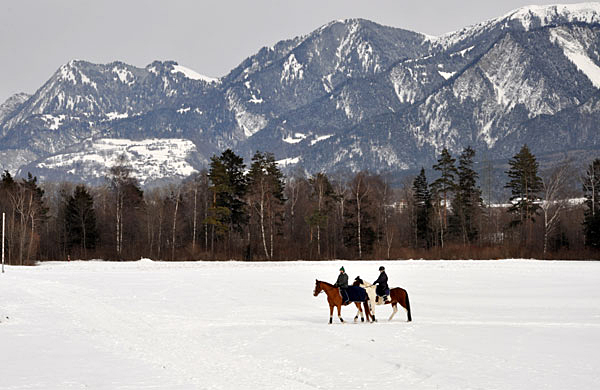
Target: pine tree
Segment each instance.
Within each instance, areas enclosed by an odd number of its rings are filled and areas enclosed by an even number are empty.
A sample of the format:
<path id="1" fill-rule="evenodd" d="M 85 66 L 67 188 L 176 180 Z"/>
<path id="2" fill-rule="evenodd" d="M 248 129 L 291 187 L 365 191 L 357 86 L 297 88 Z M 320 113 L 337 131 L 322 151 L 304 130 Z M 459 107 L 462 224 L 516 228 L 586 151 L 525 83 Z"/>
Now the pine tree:
<path id="1" fill-rule="evenodd" d="M 212 193 L 212 205 L 209 210 L 209 215 L 204 222 L 211 226 L 211 250 L 214 254 L 214 243 L 216 239 L 228 235 L 228 243 L 231 244 L 231 232 L 241 232 L 247 223 L 247 214 L 245 209 L 246 204 L 244 200 L 247 189 L 247 182 L 244 173 L 245 165 L 242 158 L 237 155 L 232 150 L 228 149 L 219 156 L 212 156 L 208 175 L 212 185 L 210 189 Z"/>
<path id="2" fill-rule="evenodd" d="M 92 197 L 89 193 L 84 185 L 78 185 L 75 189 L 73 195 L 68 198 L 65 215 L 65 221 L 67 232 L 67 245 L 71 248 L 78 246 L 83 256 L 87 258 L 87 249 L 94 249 L 98 238 L 98 234 L 96 226 L 96 216 L 94 208 L 94 202 Z"/>
<path id="3" fill-rule="evenodd" d="M 261 236 L 263 250 L 267 259 L 272 259 L 274 254 L 274 236 L 278 231 L 283 219 L 284 203 L 284 180 L 283 175 L 279 169 L 272 153 L 262 153 L 257 151 L 252 159 L 252 164 L 248 176 L 248 203 L 255 213 Z"/>
<path id="4" fill-rule="evenodd" d="M 432 193 L 437 201 L 435 202 L 439 217 L 439 225 L 441 246 L 443 247 L 448 224 L 448 207 L 451 195 L 456 191 L 456 184 L 455 179 L 458 173 L 454 164 L 456 160 L 452 157 L 446 148 L 444 148 L 437 162 L 432 168 L 440 173 L 440 177 L 431 184 Z"/>
<path id="5" fill-rule="evenodd" d="M 583 178 L 583 189 L 587 208 L 584 214 L 584 223 L 585 241 L 586 245 L 593 248 L 600 249 L 600 159 L 595 159 L 589 166 Z"/>
<path id="6" fill-rule="evenodd" d="M 431 200 L 431 196 L 424 168 L 422 168 L 419 175 L 413 180 L 413 188 L 414 204 L 416 209 L 413 229 L 415 241 L 415 247 L 422 247 L 429 248 L 431 244 L 430 225 L 430 218 L 432 209 Z"/>
<path id="7" fill-rule="evenodd" d="M 510 169 L 506 172 L 509 178 L 509 182 L 504 186 L 512 191 L 510 199 L 512 205 L 507 211 L 515 216 L 510 226 L 522 225 L 522 238 L 531 237 L 532 233 L 532 226 L 540 206 L 540 198 L 539 194 L 543 189 L 543 184 L 541 179 L 538 175 L 538 164 L 535 157 L 530 151 L 526 144 L 521 149 L 509 162 Z M 524 227 L 529 226 L 528 232 Z"/>
<path id="8" fill-rule="evenodd" d="M 459 158 L 459 165 L 457 170 L 458 176 L 458 184 L 456 190 L 456 195 L 452 207 L 453 211 L 451 219 L 451 229 L 455 235 L 460 236 L 464 244 L 473 242 L 476 238 L 478 234 L 478 230 L 475 219 L 480 214 L 482 202 L 481 191 L 477 185 L 478 174 L 473 168 L 473 159 L 476 153 L 469 145 L 462 153 Z"/>

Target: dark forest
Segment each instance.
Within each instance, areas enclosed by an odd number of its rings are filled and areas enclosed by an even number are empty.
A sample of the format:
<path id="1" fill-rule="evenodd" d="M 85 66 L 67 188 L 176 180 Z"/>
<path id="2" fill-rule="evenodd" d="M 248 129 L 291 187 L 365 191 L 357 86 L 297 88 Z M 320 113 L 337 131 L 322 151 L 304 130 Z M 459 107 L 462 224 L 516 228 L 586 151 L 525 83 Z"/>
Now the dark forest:
<path id="1" fill-rule="evenodd" d="M 392 187 L 385 176 L 361 172 L 350 174 L 316 174 L 308 177 L 300 172 L 284 176 L 271 153 L 257 152 L 247 164 L 230 149 L 212 158 L 209 169 L 195 174 L 181 182 L 143 190 L 123 157 L 108 170 L 105 185 L 93 187 L 74 183 L 39 183 L 36 177 L 14 178 L 5 170 L 0 183 L 0 211 L 6 214 L 6 263 L 18 265 L 31 265 L 38 261 L 80 259 L 135 260 L 145 257 L 165 261 L 210 260 L 246 260 L 407 259 L 495 259 L 499 258 L 600 259 L 600 159 L 594 160 L 580 172 L 568 161 L 560 161 L 541 172 L 535 157 L 525 144 L 520 152 L 508 161 L 507 183 L 486 184 L 474 167 L 475 152 L 470 147 L 454 158 L 445 148 L 431 168 L 434 180 L 426 177 L 426 170 Z M 493 203 L 491 194 L 495 191 L 510 194 L 503 202 Z"/>

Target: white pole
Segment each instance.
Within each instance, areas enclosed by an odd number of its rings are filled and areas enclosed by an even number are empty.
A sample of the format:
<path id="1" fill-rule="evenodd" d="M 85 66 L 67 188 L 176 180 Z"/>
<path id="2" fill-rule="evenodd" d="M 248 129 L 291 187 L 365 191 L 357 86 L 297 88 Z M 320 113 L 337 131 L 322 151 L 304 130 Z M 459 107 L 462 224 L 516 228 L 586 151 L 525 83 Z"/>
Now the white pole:
<path id="1" fill-rule="evenodd" d="M 5 255 L 4 257 L 5 230 L 5 213 L 2 213 L 2 273 L 4 273 L 4 263 Z"/>

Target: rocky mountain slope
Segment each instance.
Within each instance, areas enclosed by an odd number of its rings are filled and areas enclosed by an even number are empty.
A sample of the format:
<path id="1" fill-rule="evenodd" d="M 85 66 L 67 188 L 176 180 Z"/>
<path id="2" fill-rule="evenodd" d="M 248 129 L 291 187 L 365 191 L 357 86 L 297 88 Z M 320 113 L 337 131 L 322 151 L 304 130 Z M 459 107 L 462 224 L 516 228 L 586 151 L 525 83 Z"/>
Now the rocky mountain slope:
<path id="1" fill-rule="evenodd" d="M 142 69 L 119 62 L 103 65 L 74 60 L 64 65 L 32 96 L 16 96 L 0 107 L 0 168 L 33 173 L 50 180 L 66 179 L 93 182 L 102 180 L 110 163 L 123 152 L 130 158 L 142 183 L 181 177 L 206 165 L 212 155 L 230 147 L 248 159 L 255 150 L 273 151 L 285 168 L 303 167 L 306 171 L 366 170 L 397 174 L 430 165 L 444 146 L 457 154 L 469 144 L 488 159 L 507 159 L 526 142 L 542 159 L 559 153 L 594 154 L 600 147 L 600 3 L 571 5 L 526 7 L 444 36 L 431 37 L 358 19 L 334 21 L 308 34 L 261 49 L 219 80 L 209 79 L 174 62 L 155 62 Z"/>

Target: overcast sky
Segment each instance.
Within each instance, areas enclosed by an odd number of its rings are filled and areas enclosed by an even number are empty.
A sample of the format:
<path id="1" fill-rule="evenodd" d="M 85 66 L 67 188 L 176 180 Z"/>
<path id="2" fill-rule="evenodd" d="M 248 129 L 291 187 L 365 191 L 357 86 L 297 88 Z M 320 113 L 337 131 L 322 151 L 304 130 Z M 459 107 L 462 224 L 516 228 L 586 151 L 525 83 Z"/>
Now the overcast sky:
<path id="1" fill-rule="evenodd" d="M 363 18 L 387 25 L 433 35 L 437 35 L 504 14 L 512 9 L 531 4 L 549 4 L 543 1 L 504 0 L 500 1 L 480 0 L 336 0 L 219 0 L 215 1 L 195 0 L 143 1 L 113 0 L 0 0 L 0 103 L 13 94 L 19 92 L 33 93 L 63 64 L 72 59 L 80 59 L 98 63 L 107 63 L 118 60 L 143 68 L 154 60 L 173 60 L 204 75 L 220 77 L 264 46 L 269 46 L 279 41 L 308 33 L 320 26 L 336 19 Z M 577 3 L 581 1 L 561 1 L 560 3 Z"/>

